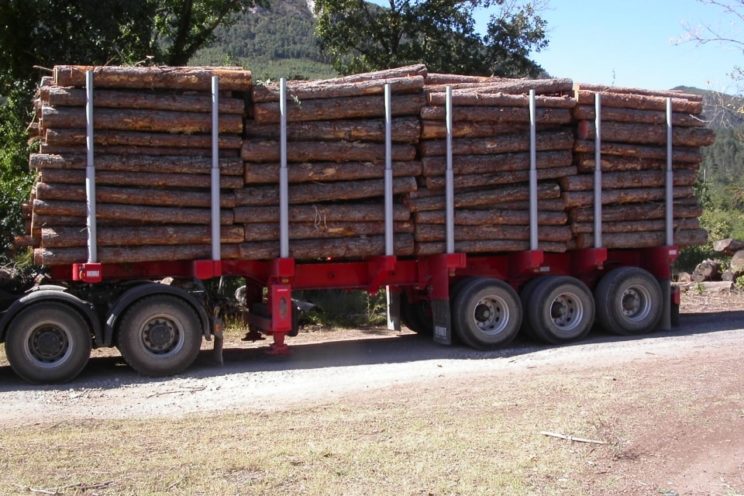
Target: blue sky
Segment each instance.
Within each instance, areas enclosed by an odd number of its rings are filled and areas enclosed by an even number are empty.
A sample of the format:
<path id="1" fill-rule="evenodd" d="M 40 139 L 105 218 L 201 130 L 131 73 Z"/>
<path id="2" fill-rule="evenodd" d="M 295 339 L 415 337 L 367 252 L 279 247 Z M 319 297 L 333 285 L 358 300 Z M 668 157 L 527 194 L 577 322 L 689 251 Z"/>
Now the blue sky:
<path id="1" fill-rule="evenodd" d="M 694 0 L 550 0 L 542 14 L 548 23 L 549 47 L 533 56 L 552 76 L 569 77 L 578 82 L 631 86 L 664 90 L 681 84 L 720 91 L 735 92 L 738 88 L 729 76 L 735 65 L 744 65 L 743 52 L 729 45 L 717 44 L 698 46 L 693 43 L 680 43 L 674 41 L 684 38 L 688 29 L 708 25 L 727 35 L 744 40 L 744 25 L 735 25 L 733 17 L 722 14 L 716 7 Z M 478 14 L 479 26 L 484 26 L 488 16 L 485 11 Z"/>

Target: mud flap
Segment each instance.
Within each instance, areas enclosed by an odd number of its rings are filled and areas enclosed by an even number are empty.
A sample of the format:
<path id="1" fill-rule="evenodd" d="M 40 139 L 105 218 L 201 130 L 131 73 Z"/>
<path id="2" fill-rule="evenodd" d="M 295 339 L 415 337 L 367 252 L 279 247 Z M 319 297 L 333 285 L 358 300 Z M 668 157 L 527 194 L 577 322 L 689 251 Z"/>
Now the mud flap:
<path id="1" fill-rule="evenodd" d="M 452 345 L 451 317 L 449 300 L 439 300 L 433 299 L 431 301 L 431 305 L 433 321 L 433 338 L 434 342 L 445 345 Z"/>
<path id="2" fill-rule="evenodd" d="M 393 331 L 401 331 L 401 293 L 399 290 L 393 289 L 389 286 L 386 286 L 387 317 L 387 329 Z"/>

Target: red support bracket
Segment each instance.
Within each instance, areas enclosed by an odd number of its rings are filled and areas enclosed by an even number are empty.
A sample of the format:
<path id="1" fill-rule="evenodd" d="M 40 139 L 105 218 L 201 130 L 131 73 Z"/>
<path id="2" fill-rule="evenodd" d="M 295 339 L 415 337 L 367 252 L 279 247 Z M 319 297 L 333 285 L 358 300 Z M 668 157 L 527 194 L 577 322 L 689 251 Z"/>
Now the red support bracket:
<path id="1" fill-rule="evenodd" d="M 368 264 L 368 268 L 370 280 L 367 290 L 370 293 L 376 293 L 379 289 L 385 279 L 395 270 L 397 263 L 397 256 L 380 256 L 371 259 Z"/>
<path id="2" fill-rule="evenodd" d="M 660 279 L 671 279 L 672 266 L 680 254 L 677 245 L 662 246 L 645 249 L 645 263 L 648 270 L 654 274 L 654 276 Z"/>
<path id="3" fill-rule="evenodd" d="M 72 266 L 72 280 L 82 282 L 93 284 L 96 283 L 100 283 L 103 279 L 103 267 L 101 263 L 74 263 Z"/>
<path id="4" fill-rule="evenodd" d="M 277 258 L 273 260 L 272 265 L 271 277 L 279 281 L 283 284 L 287 284 L 294 278 L 296 271 L 296 263 L 294 258 Z"/>
<path id="5" fill-rule="evenodd" d="M 580 275 L 592 273 L 598 269 L 602 269 L 608 257 L 608 251 L 606 247 L 601 247 L 599 248 L 589 248 L 577 250 L 571 252 L 571 263 L 574 274 Z"/>
<path id="6" fill-rule="evenodd" d="M 222 276 L 222 260 L 216 260 L 206 259 L 204 260 L 194 260 L 192 266 L 193 278 L 201 280 L 207 280 Z"/>
<path id="7" fill-rule="evenodd" d="M 285 337 L 292 329 L 292 318 L 293 310 L 291 285 L 287 284 L 270 284 L 269 289 L 269 307 L 271 311 L 271 315 L 270 330 L 274 340 L 267 353 L 276 356 L 281 356 L 289 354 L 289 348 L 285 342 Z"/>
<path id="8" fill-rule="evenodd" d="M 540 269 L 544 261 L 544 252 L 541 250 L 527 250 L 514 253 L 514 254 L 509 257 L 509 262 L 510 272 L 513 277 L 517 277 L 536 272 Z"/>
<path id="9" fill-rule="evenodd" d="M 424 273 L 419 275 L 425 279 L 423 286 L 431 284 L 432 292 L 431 294 L 433 299 L 448 299 L 449 295 L 449 281 L 450 277 L 454 276 L 456 270 L 467 267 L 467 258 L 465 253 L 453 253 L 435 255 L 427 258 Z"/>

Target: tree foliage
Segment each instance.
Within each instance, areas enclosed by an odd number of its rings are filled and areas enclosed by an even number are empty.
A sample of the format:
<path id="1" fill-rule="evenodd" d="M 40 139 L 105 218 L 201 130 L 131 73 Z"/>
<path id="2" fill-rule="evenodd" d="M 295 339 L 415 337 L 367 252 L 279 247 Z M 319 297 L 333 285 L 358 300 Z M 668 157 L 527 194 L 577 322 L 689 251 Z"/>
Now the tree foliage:
<path id="1" fill-rule="evenodd" d="M 538 51 L 547 45 L 545 20 L 539 15 L 533 2 L 519 2 L 508 0 L 390 0 L 382 7 L 363 0 L 317 0 L 314 5 L 317 16 L 316 33 L 322 48 L 333 59 L 335 68 L 343 74 L 385 68 L 420 62 L 426 63 L 431 71 L 468 74 L 514 76 L 537 75 L 543 71 L 529 56 L 531 52 Z M 476 29 L 474 16 L 475 8 L 492 7 L 497 10 L 490 18 L 485 35 L 479 34 Z"/>

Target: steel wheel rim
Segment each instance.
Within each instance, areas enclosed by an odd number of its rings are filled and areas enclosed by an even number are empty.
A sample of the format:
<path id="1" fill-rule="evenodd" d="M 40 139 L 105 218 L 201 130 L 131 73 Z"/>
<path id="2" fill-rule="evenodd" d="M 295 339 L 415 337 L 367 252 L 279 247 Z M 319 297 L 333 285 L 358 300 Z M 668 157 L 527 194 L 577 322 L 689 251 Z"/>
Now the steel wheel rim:
<path id="1" fill-rule="evenodd" d="M 141 338 L 142 345 L 147 352 L 160 356 L 169 356 L 178 354 L 184 346 L 185 342 L 185 336 L 184 327 L 180 320 L 174 315 L 163 313 L 151 317 L 144 322 L 140 328 L 139 334 Z"/>
<path id="2" fill-rule="evenodd" d="M 628 320 L 634 322 L 642 322 L 648 317 L 652 310 L 651 297 L 650 291 L 646 287 L 639 285 L 634 285 L 625 288 L 621 294 L 619 302 L 621 313 Z"/>
<path id="3" fill-rule="evenodd" d="M 473 321 L 480 332 L 489 335 L 497 335 L 503 332 L 508 325 L 510 316 L 510 311 L 506 300 L 498 296 L 492 295 L 481 298 L 475 305 L 472 312 Z"/>
<path id="4" fill-rule="evenodd" d="M 578 294 L 567 292 L 561 292 L 553 298 L 548 309 L 550 316 L 550 320 L 553 324 L 555 328 L 555 334 L 564 337 L 572 337 L 577 329 L 580 329 L 583 323 L 584 315 L 585 311 L 583 302 Z"/>
<path id="5" fill-rule="evenodd" d="M 55 322 L 46 322 L 38 324 L 29 334 L 28 337 L 24 342 L 24 352 L 26 359 L 33 363 L 36 367 L 43 368 L 54 368 L 67 361 L 73 352 L 73 348 L 70 344 L 72 341 L 72 336 L 69 330 Z"/>

